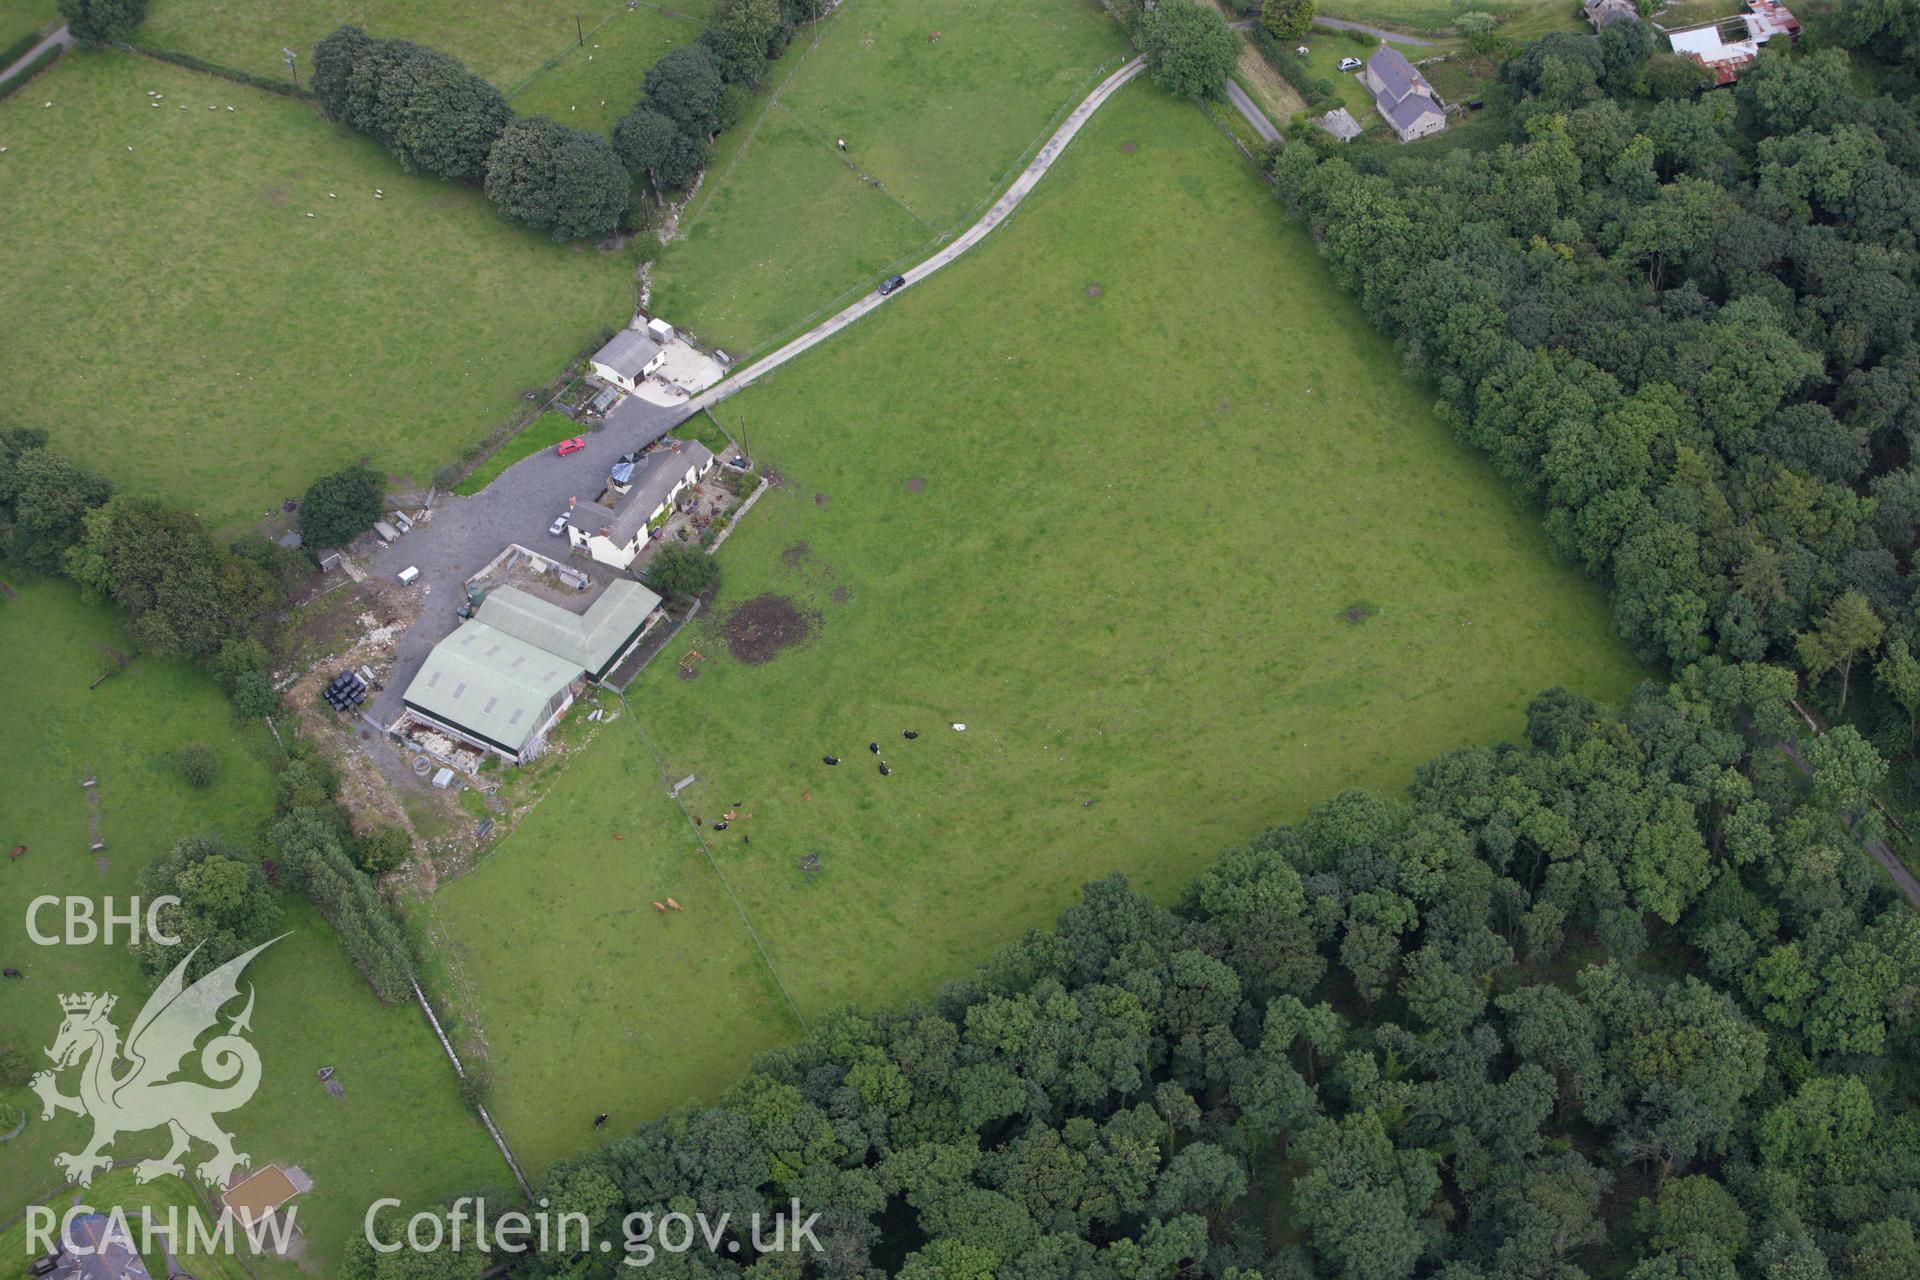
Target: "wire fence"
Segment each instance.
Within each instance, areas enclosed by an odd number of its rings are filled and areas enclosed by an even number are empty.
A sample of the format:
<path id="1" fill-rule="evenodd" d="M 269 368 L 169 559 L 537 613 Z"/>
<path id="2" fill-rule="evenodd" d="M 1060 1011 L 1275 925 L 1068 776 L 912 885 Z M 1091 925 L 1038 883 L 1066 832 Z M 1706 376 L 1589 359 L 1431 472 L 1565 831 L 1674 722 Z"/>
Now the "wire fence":
<path id="1" fill-rule="evenodd" d="M 672 802 L 679 807 L 705 860 L 717 878 L 754 944 L 767 970 L 787 1004 L 803 1034 L 810 1033 L 810 1026 L 790 992 L 771 956 L 754 927 L 750 917 L 735 893 L 703 834 L 679 794 L 671 794 Z M 627 714 L 655 762 L 661 785 L 670 786 L 664 759 L 623 695 L 621 700 Z"/>

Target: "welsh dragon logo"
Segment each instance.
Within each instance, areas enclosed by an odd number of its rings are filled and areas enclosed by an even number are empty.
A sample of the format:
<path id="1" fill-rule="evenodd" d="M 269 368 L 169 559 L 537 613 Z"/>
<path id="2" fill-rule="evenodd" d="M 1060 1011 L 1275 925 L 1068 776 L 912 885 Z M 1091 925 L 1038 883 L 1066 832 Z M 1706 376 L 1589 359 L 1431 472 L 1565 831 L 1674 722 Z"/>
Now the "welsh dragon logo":
<path id="1" fill-rule="evenodd" d="M 277 938 L 232 959 L 190 985 L 183 978 L 197 946 L 168 974 L 136 1017 L 124 1046 L 109 1016 L 118 1000 L 113 995 L 71 994 L 59 998 L 65 1017 L 53 1046 L 45 1051 L 56 1067 L 36 1073 L 30 1085 L 42 1100 L 44 1120 L 60 1109 L 93 1118 L 94 1136 L 81 1152 L 58 1154 L 54 1160 L 70 1182 L 89 1185 L 95 1172 L 113 1163 L 102 1151 L 120 1135 L 165 1126 L 170 1130 L 171 1147 L 164 1157 L 138 1162 L 135 1179 L 144 1182 L 167 1174 L 185 1176 L 181 1160 L 196 1139 L 213 1147 L 213 1155 L 194 1170 L 204 1183 L 223 1189 L 236 1168 L 249 1166 L 252 1158 L 233 1149 L 233 1138 L 213 1118 L 244 1105 L 256 1091 L 262 1074 L 258 1054 L 241 1033 L 250 1030 L 254 991 L 249 983 L 246 1006 L 198 1052 L 201 1072 L 220 1087 L 175 1078 L 202 1035 L 219 1024 L 221 1008 L 239 996 L 238 978 L 249 962 Z M 79 1066 L 79 1094 L 69 1097 L 58 1092 L 56 1074 Z M 114 1070 L 123 1061 L 130 1065 L 121 1075 Z"/>

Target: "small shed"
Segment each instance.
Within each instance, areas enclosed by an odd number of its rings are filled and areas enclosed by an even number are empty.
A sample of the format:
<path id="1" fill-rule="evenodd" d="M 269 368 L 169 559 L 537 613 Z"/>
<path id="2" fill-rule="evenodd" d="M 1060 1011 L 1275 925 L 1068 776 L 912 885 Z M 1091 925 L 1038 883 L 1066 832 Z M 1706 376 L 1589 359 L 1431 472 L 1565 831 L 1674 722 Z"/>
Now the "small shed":
<path id="1" fill-rule="evenodd" d="M 340 567 L 342 563 L 342 553 L 336 548 L 323 548 L 316 553 L 316 559 L 321 572 L 328 572 Z"/>
<path id="2" fill-rule="evenodd" d="M 1345 108 L 1334 109 L 1315 119 L 1313 123 L 1322 130 L 1344 143 L 1352 141 L 1363 133 L 1363 129 Z"/>

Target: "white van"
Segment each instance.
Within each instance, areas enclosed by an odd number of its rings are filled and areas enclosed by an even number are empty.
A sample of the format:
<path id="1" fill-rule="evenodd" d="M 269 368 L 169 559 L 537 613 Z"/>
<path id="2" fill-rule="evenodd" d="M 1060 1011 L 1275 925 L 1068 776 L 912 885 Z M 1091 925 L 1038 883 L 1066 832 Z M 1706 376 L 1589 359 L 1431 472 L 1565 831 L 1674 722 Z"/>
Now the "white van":
<path id="1" fill-rule="evenodd" d="M 396 576 L 401 585 L 410 586 L 420 577 L 420 571 L 417 566 L 409 566 Z"/>

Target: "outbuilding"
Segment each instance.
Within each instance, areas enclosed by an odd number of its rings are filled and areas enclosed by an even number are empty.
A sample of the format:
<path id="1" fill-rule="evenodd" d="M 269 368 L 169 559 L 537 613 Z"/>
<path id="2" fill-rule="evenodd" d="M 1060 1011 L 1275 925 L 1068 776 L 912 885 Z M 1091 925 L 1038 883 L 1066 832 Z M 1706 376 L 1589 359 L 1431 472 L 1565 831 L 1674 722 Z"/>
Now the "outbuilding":
<path id="1" fill-rule="evenodd" d="M 645 332 L 630 328 L 621 330 L 591 358 L 590 365 L 595 375 L 629 393 L 634 392 L 640 383 L 658 368 L 664 356 L 664 345 Z"/>
<path id="2" fill-rule="evenodd" d="M 1345 144 L 1362 135 L 1363 129 L 1350 113 L 1343 107 L 1332 110 L 1314 119 L 1313 124 Z"/>

